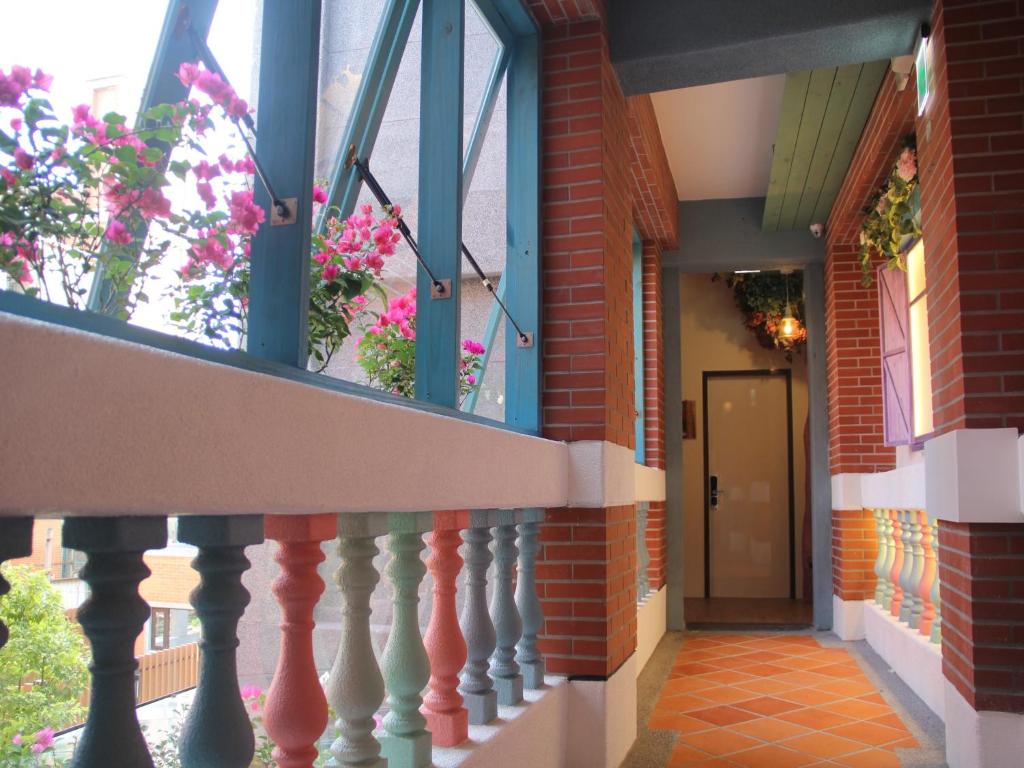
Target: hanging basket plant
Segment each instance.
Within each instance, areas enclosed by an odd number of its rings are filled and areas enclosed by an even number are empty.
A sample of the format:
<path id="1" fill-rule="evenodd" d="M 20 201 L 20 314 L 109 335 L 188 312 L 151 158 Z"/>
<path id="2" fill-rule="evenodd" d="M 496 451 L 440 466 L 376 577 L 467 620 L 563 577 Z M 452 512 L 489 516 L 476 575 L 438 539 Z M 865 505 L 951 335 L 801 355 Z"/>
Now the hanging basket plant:
<path id="1" fill-rule="evenodd" d="M 761 272 L 740 274 L 714 274 L 712 281 L 722 280 L 732 290 L 735 303 L 743 316 L 743 323 L 755 336 L 762 347 L 785 351 L 787 359 L 791 359 L 794 351 L 798 352 L 806 345 L 807 334 L 804 322 L 803 281 L 802 273 Z"/>
<path id="2" fill-rule="evenodd" d="M 915 136 L 912 134 L 905 138 L 902 150 L 884 185 L 874 194 L 868 207 L 864 209 L 865 218 L 861 226 L 860 239 L 860 258 L 863 287 L 871 287 L 873 276 L 872 258 L 876 255 L 883 256 L 889 269 L 905 269 L 905 253 L 907 246 L 922 235 L 919 218 L 920 207 L 918 185 L 916 143 Z"/>

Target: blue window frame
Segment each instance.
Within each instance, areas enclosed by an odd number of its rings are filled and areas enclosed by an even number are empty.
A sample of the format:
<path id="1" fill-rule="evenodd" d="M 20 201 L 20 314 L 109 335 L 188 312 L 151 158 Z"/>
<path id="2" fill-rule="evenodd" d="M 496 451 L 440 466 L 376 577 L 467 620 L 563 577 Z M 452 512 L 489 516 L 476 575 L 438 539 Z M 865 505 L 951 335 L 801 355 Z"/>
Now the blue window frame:
<path id="1" fill-rule="evenodd" d="M 472 135 L 464 150 L 462 105 L 464 0 L 437 0 L 424 4 L 421 74 L 420 215 L 416 230 L 424 258 L 439 278 L 452 280 L 452 298 L 418 301 L 417 400 L 411 401 L 356 384 L 310 373 L 306 370 L 309 228 L 300 224 L 311 218 L 321 4 L 266 0 L 263 7 L 256 150 L 282 198 L 295 198 L 299 225 L 263 226 L 253 240 L 247 353 L 210 348 L 192 341 L 124 323 L 112 317 L 60 307 L 10 292 L 0 290 L 0 310 L 318 386 L 492 424 L 498 423 L 457 409 L 461 211 L 465 181 L 472 174 L 503 77 L 507 93 L 507 256 L 500 294 L 511 314 L 532 337 L 525 345 L 514 332 L 506 334 L 506 428 L 529 433 L 540 432 L 541 334 L 539 269 L 540 99 L 538 30 L 523 0 L 475 0 L 475 6 L 502 42 Z M 329 195 L 345 216 L 354 209 L 360 184 L 356 169 L 343 162 L 351 150 L 366 159 L 372 151 L 420 0 L 387 0 L 336 159 Z M 196 50 L 177 22 L 185 9 L 197 33 L 205 39 L 218 4 L 216 0 L 175 0 L 170 5 L 151 68 L 141 108 L 187 96 L 174 74 L 182 62 L 196 59 Z M 269 210 L 267 193 L 257 185 L 257 201 Z M 504 321 L 498 314 L 488 326 Z"/>
<path id="2" fill-rule="evenodd" d="M 635 432 L 636 440 L 635 459 L 638 464 L 645 464 L 645 414 L 644 391 L 644 333 L 643 310 L 642 259 L 642 242 L 639 234 L 634 228 L 632 244 L 632 289 L 634 356 L 633 364 L 634 372 Z"/>

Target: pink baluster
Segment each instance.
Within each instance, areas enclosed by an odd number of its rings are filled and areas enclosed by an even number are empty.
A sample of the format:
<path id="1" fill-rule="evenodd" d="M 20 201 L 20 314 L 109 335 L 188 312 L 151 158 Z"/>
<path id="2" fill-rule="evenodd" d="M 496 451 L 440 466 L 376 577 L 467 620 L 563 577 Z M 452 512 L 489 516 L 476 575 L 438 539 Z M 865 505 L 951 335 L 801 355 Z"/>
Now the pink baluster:
<path id="1" fill-rule="evenodd" d="M 938 578 L 937 561 L 936 554 L 937 544 L 932 535 L 932 528 L 926 512 L 922 510 L 912 513 L 918 515 L 920 520 L 922 536 L 921 544 L 924 552 L 924 560 L 922 576 L 918 591 L 919 595 L 923 602 L 923 607 L 918 628 L 920 633 L 927 638 L 930 637 L 932 627 L 936 613 L 935 606 L 931 600 L 931 594 L 934 581 Z"/>
<path id="2" fill-rule="evenodd" d="M 455 746 L 468 738 L 468 711 L 463 705 L 463 697 L 458 691 L 459 673 L 467 659 L 467 647 L 461 631 L 456 609 L 456 579 L 464 562 L 457 551 L 462 541 L 459 531 L 469 525 L 469 511 L 447 511 L 434 513 L 434 530 L 427 539 L 431 552 L 425 563 L 433 579 L 433 605 L 424 643 L 431 665 L 430 690 L 426 696 L 421 711 L 425 717 L 435 745 L 444 747 Z"/>
<path id="3" fill-rule="evenodd" d="M 902 538 L 903 524 L 902 513 L 896 510 L 889 511 L 893 524 L 892 542 L 894 546 L 894 554 L 893 563 L 890 573 L 890 578 L 894 588 L 890 610 L 892 616 L 899 617 L 903 596 L 903 590 L 900 583 L 900 578 L 904 561 L 904 547 Z"/>
<path id="4" fill-rule="evenodd" d="M 313 610 L 325 587 L 317 572 L 317 565 L 325 559 L 319 542 L 336 537 L 336 515 L 266 516 L 265 521 L 265 537 L 278 541 L 280 545 L 275 557 L 282 571 L 273 583 L 272 589 L 282 609 L 281 644 L 277 667 L 265 702 L 264 725 L 269 736 L 277 744 L 272 756 L 280 768 L 311 768 L 318 755 L 316 744 L 326 728 L 328 717 L 327 702 L 319 681 L 314 661 L 312 635 L 314 627 Z"/>

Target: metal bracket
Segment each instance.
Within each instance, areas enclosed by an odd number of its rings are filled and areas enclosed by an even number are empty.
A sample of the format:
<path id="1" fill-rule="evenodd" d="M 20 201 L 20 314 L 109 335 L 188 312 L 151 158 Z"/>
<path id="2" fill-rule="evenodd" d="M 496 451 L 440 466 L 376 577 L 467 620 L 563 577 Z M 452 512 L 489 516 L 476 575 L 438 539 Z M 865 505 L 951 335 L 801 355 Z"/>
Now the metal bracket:
<path id="1" fill-rule="evenodd" d="M 451 284 L 451 279 L 443 279 L 438 281 L 435 283 L 431 283 L 431 289 L 430 293 L 431 299 L 450 299 L 452 295 Z"/>
<path id="2" fill-rule="evenodd" d="M 350 144 L 350 145 L 347 151 L 344 166 L 347 169 L 351 168 L 355 162 L 356 156 L 356 149 L 355 144 Z"/>
<path id="3" fill-rule="evenodd" d="M 297 220 L 297 197 L 283 199 L 272 204 L 270 222 L 271 226 L 282 226 L 295 224 Z M 280 210 L 283 205 L 284 210 Z"/>
<path id="4" fill-rule="evenodd" d="M 516 344 L 517 348 L 532 348 L 534 345 L 534 332 L 524 332 L 520 335 L 517 335 L 516 340 Z"/>

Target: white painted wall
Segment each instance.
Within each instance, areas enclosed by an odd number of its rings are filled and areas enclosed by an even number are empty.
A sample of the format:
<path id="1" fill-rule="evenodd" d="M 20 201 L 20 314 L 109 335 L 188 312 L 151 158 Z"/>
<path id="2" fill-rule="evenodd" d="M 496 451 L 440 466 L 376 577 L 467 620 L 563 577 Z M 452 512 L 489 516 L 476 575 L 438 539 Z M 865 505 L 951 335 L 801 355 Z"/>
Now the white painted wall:
<path id="1" fill-rule="evenodd" d="M 638 676 L 646 666 L 661 639 L 665 635 L 667 614 L 667 588 L 663 586 L 659 590 L 650 592 L 642 602 L 638 603 L 637 610 L 637 628 L 636 671 Z"/>

